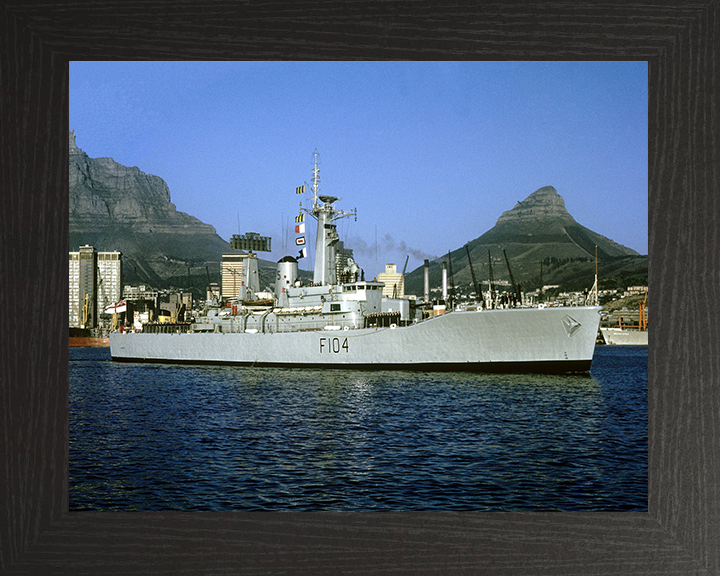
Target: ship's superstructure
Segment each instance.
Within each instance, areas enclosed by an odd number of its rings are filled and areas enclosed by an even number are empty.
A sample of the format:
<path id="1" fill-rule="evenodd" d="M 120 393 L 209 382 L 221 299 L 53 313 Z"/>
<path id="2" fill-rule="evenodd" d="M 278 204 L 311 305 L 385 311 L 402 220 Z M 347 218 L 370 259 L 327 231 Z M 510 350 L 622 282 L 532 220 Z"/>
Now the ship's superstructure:
<path id="1" fill-rule="evenodd" d="M 600 330 L 606 344 L 611 345 L 627 345 L 648 346 L 648 331 L 630 328 L 614 327 L 601 327 Z"/>
<path id="2" fill-rule="evenodd" d="M 601 333 L 606 344 L 611 345 L 633 345 L 648 346 L 648 321 L 646 303 L 647 305 L 647 290 L 644 301 L 639 302 L 638 319 L 637 325 L 629 326 L 623 325 L 620 315 L 618 315 L 618 326 L 600 327 Z"/>
<path id="3" fill-rule="evenodd" d="M 335 367 L 560 372 L 589 370 L 600 318 L 599 306 L 454 310 L 434 317 L 422 310 L 434 308 L 428 301 L 418 306 L 403 298 L 383 298 L 383 282 L 365 280 L 363 273 L 339 237 L 335 220 L 356 215 L 356 210 L 342 212 L 333 205 L 342 198 L 319 194 L 318 152 L 314 152 L 313 201 L 309 209 L 301 207 L 296 223 L 307 215 L 317 220 L 313 284 L 305 285 L 298 276 L 298 261 L 289 255 L 278 262 L 275 286 L 262 293 L 253 277 L 252 252 L 242 270 L 238 293 L 225 304 L 208 301 L 206 313 L 177 333 L 157 333 L 150 329 L 131 333 L 112 333 L 110 338 L 111 354 L 114 360 L 278 366 L 326 366 Z M 256 246 L 257 235 L 244 236 Z M 231 247 L 244 249 L 240 239 Z"/>

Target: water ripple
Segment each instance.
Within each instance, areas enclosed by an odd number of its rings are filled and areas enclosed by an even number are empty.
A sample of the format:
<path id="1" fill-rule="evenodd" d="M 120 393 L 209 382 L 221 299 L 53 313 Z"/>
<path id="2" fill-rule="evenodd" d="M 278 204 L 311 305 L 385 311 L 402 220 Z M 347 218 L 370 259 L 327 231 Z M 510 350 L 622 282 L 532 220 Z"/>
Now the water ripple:
<path id="1" fill-rule="evenodd" d="M 358 510 L 647 510 L 647 348 L 605 346 L 597 348 L 591 376 L 500 375 L 174 366 L 112 363 L 105 348 L 70 349 L 70 510 Z"/>

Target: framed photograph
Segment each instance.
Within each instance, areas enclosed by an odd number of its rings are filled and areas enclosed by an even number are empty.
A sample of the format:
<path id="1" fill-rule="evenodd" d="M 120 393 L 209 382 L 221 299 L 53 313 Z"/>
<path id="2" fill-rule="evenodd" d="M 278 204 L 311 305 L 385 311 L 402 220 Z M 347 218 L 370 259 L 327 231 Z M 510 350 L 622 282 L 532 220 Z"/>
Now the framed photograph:
<path id="1" fill-rule="evenodd" d="M 462 6 L 443 7 L 338 3 L 324 6 L 263 3 L 182 5 L 148 4 L 142 10 L 119 5 L 36 8 L 8 1 L 2 8 L 2 183 L 7 193 L 2 218 L 2 292 L 8 323 L 4 331 L 1 396 L 3 467 L 0 497 L 0 568 L 10 573 L 300 573 L 375 572 L 545 574 L 710 573 L 719 567 L 717 505 L 712 486 L 717 473 L 717 406 L 715 330 L 708 310 L 714 300 L 716 261 L 708 250 L 716 233 L 714 202 L 717 154 L 713 65 L 716 61 L 717 5 L 699 2 L 670 7 L 662 3 L 569 6 L 565 4 Z M 241 512 L 109 512 L 71 510 L 69 491 L 69 434 L 68 271 L 64 254 L 68 241 L 68 98 L 70 61 L 331 60 L 646 61 L 649 76 L 648 217 L 649 278 L 655 311 L 648 350 L 648 491 L 646 511 L 545 512 L 527 511 Z M 303 182 L 287 182 L 290 201 L 295 202 L 293 190 Z M 571 318 L 565 324 L 568 335 L 576 327 Z"/>

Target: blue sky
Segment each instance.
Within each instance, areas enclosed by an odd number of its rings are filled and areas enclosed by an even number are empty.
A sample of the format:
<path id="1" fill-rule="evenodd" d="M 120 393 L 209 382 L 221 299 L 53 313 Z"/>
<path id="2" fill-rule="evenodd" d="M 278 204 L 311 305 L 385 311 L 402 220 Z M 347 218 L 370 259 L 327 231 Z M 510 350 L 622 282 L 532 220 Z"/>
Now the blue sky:
<path id="1" fill-rule="evenodd" d="M 222 238 L 250 231 L 273 237 L 273 253 L 260 256 L 277 260 L 286 253 L 297 254 L 291 229 L 301 197 L 295 194 L 295 187 L 311 181 L 313 150 L 320 153 L 320 192 L 344 198 L 335 207 L 346 210 L 357 208 L 357 217 L 338 221 L 341 237 L 367 272 L 383 271 L 385 262 L 394 262 L 401 268 L 409 254 L 408 270 L 458 248 L 492 228 L 501 214 L 542 186 L 554 186 L 577 222 L 645 255 L 648 251 L 648 70 L 646 62 L 70 62 L 69 120 L 79 146 L 92 158 L 107 157 L 165 179 L 176 208 L 214 226 Z M 311 259 L 300 262 L 303 269 L 311 268 Z"/>

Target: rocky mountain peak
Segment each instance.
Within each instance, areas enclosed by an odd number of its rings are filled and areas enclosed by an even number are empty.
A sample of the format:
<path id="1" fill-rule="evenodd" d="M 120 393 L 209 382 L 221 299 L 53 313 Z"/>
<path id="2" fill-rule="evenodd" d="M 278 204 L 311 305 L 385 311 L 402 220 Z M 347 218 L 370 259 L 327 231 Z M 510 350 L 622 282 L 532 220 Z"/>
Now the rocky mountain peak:
<path id="1" fill-rule="evenodd" d="M 564 200 L 553 186 L 545 186 L 538 189 L 501 215 L 494 227 L 462 247 L 450 253 L 455 284 L 471 286 L 470 291 L 477 290 L 472 286 L 478 278 L 489 279 L 493 273 L 495 278 L 510 279 L 510 268 L 514 281 L 529 289 L 543 284 L 559 284 L 573 290 L 591 285 L 594 277 L 596 254 L 601 264 L 599 274 L 608 277 L 622 274 L 647 275 L 647 257 L 579 224 L 567 211 Z M 406 292 L 422 293 L 424 283 L 424 270 L 420 267 L 408 275 L 405 282 Z M 438 258 L 430 272 L 430 282 L 439 285 L 442 258 Z M 543 261 L 545 265 L 542 280 L 539 273 Z"/>
<path id="2" fill-rule="evenodd" d="M 219 266 L 222 253 L 229 251 L 229 244 L 218 236 L 214 227 L 178 210 L 171 200 L 169 187 L 161 177 L 142 172 L 137 166 L 127 167 L 116 162 L 111 158 L 91 158 L 77 146 L 75 133 L 72 129 L 69 133 L 69 250 L 73 251 L 83 244 L 91 244 L 99 251 L 122 251 L 124 263 L 131 269 L 138 268 L 138 281 L 145 281 L 159 288 L 168 277 L 187 275 L 187 266 L 214 263 Z"/>
<path id="3" fill-rule="evenodd" d="M 81 149 L 77 147 L 76 140 L 76 134 L 72 128 L 69 133 L 69 152 L 71 155 L 80 153 L 84 152 Z"/>
<path id="4" fill-rule="evenodd" d="M 496 225 L 502 223 L 524 221 L 531 220 L 536 221 L 550 218 L 555 219 L 562 219 L 570 222 L 574 222 L 574 220 L 565 207 L 565 202 L 553 186 L 545 186 L 530 194 L 524 201 L 519 201 L 511 210 L 503 212 L 497 221 Z"/>

